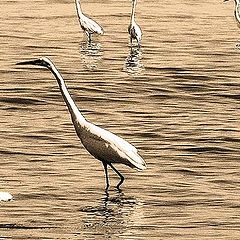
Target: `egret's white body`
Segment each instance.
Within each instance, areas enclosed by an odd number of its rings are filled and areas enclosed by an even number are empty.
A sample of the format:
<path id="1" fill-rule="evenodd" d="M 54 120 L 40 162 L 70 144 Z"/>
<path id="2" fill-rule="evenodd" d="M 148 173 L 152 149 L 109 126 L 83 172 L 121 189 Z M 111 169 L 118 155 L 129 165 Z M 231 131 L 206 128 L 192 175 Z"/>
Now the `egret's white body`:
<path id="1" fill-rule="evenodd" d="M 132 9 L 130 23 L 128 29 L 128 31 L 130 35 L 131 46 L 132 44 L 133 39 L 137 40 L 138 46 L 140 47 L 142 37 L 142 33 L 141 29 L 138 24 L 137 24 L 135 20 L 135 16 L 136 6 L 137 0 L 132 0 Z"/>
<path id="2" fill-rule="evenodd" d="M 81 0 L 75 0 L 76 7 L 79 20 L 80 25 L 81 27 L 85 32 L 88 37 L 89 42 L 91 42 L 91 35 L 95 33 L 100 35 L 103 34 L 103 28 L 96 22 L 90 18 L 84 15 L 81 8 L 80 1 Z"/>
<path id="3" fill-rule="evenodd" d="M 240 0 L 235 0 L 235 8 L 234 15 L 235 13 L 235 18 L 237 22 L 238 27 L 240 27 Z M 230 1 L 228 0 L 224 0 L 224 2 Z"/>
<path id="4" fill-rule="evenodd" d="M 10 201 L 14 198 L 13 197 L 10 193 L 6 192 L 0 192 L 0 201 Z"/>
<path id="5" fill-rule="evenodd" d="M 115 168 L 111 163 L 120 163 L 139 170 L 142 170 L 146 168 L 146 165 L 144 161 L 138 153 L 136 148 L 132 145 L 126 141 L 116 135 L 93 124 L 87 121 L 82 115 L 68 91 L 64 81 L 61 75 L 54 65 L 50 59 L 44 57 L 37 60 L 30 61 L 19 63 L 17 64 L 28 64 L 44 66 L 48 68 L 53 74 L 57 80 L 59 87 L 65 102 L 71 115 L 72 121 L 75 128 L 76 132 L 82 143 L 89 153 L 102 162 L 105 170 L 106 178 L 106 189 L 109 185 L 107 170 L 108 165 L 120 176 L 121 180 L 117 186 L 118 188 L 124 180 L 124 178 Z"/>

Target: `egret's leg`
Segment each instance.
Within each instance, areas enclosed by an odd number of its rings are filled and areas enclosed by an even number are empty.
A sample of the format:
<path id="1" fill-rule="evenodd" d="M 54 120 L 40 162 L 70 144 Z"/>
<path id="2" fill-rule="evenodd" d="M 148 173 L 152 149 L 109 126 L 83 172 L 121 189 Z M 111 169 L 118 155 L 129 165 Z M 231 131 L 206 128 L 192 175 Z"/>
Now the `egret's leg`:
<path id="1" fill-rule="evenodd" d="M 88 31 L 85 31 L 86 34 L 89 41 L 89 35 Z"/>
<path id="2" fill-rule="evenodd" d="M 141 45 L 141 41 L 138 40 L 138 47 L 140 50 Z"/>
<path id="3" fill-rule="evenodd" d="M 88 38 L 88 43 L 91 43 L 91 34 L 87 31 L 85 31 Z"/>
<path id="4" fill-rule="evenodd" d="M 102 163 L 104 167 L 106 179 L 106 190 L 108 190 L 109 186 L 109 180 L 108 176 L 107 163 L 103 162 Z"/>
<path id="5" fill-rule="evenodd" d="M 130 37 L 130 45 L 132 48 L 133 44 L 133 40 L 131 36 Z"/>
<path id="6" fill-rule="evenodd" d="M 121 184 L 124 182 L 124 176 L 110 163 L 109 162 L 109 166 L 117 173 L 120 178 L 120 182 L 118 183 L 116 187 L 119 189 Z"/>
<path id="7" fill-rule="evenodd" d="M 91 45 L 92 39 L 90 32 L 88 38 L 89 36 L 89 42 Z"/>

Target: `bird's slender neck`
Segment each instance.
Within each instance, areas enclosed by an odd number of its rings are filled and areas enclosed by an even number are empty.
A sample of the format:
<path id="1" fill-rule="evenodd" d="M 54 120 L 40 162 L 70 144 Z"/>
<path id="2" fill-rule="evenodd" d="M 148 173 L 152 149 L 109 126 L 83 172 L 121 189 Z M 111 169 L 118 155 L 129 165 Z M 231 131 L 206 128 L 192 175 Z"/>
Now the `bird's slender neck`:
<path id="1" fill-rule="evenodd" d="M 135 18 L 136 4 L 137 1 L 135 0 L 132 1 L 132 6 L 131 19 L 131 23 L 133 24 Z"/>
<path id="2" fill-rule="evenodd" d="M 73 121 L 76 120 L 77 120 L 81 123 L 85 123 L 86 121 L 85 119 L 79 110 L 71 96 L 63 79 L 61 75 L 54 65 L 52 63 L 50 68 L 49 69 L 55 77 L 57 81 L 61 92 L 64 100 L 68 108 L 71 115 Z"/>
<path id="3" fill-rule="evenodd" d="M 77 11 L 77 13 L 79 17 L 83 15 L 82 8 L 81 10 L 80 0 L 75 0 L 76 7 Z"/>

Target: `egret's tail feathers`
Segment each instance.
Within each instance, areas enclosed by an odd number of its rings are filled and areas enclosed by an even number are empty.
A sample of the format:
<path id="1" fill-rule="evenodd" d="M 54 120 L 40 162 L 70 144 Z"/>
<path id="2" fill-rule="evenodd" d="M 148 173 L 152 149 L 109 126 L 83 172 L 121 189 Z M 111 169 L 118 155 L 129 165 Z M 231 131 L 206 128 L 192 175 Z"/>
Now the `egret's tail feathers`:
<path id="1" fill-rule="evenodd" d="M 130 162 L 133 168 L 137 168 L 136 169 L 141 171 L 142 170 L 146 169 L 147 168 L 146 165 L 145 161 L 143 159 L 138 153 L 134 153 L 129 155 L 128 154 L 128 159 Z"/>
<path id="2" fill-rule="evenodd" d="M 99 28 L 97 33 L 100 35 L 103 35 L 104 33 L 104 32 L 103 28 L 99 25 L 100 28 Z"/>
<path id="3" fill-rule="evenodd" d="M 142 164 L 137 163 L 139 164 L 135 164 L 135 168 L 140 171 L 145 170 L 147 167 L 145 161 L 144 163 L 144 160 Z"/>
<path id="4" fill-rule="evenodd" d="M 103 28 L 99 25 L 96 29 L 97 30 L 95 30 L 97 34 L 102 35 L 104 34 L 104 32 Z"/>

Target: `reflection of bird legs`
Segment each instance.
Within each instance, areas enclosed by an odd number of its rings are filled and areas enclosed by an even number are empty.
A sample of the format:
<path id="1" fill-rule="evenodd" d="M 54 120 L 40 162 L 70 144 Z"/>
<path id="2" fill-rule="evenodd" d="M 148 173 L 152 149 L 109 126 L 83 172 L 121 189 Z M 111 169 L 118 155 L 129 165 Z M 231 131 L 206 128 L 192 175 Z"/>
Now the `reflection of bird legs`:
<path id="1" fill-rule="evenodd" d="M 105 190 L 105 196 L 103 198 L 104 210 L 108 210 L 109 206 L 109 204 L 113 203 L 119 205 L 121 205 L 122 201 L 124 198 L 124 194 L 121 189 L 117 189 L 116 193 L 116 197 L 110 197 L 109 192 L 108 190 Z"/>
<path id="2" fill-rule="evenodd" d="M 134 52 L 135 50 L 131 44 L 130 57 L 134 54 Z"/>
<path id="3" fill-rule="evenodd" d="M 109 183 L 108 174 L 107 165 L 109 165 L 113 170 L 120 178 L 120 182 L 117 184 L 116 188 L 120 190 L 121 183 L 122 184 L 124 181 L 124 176 L 110 163 L 102 162 L 104 167 L 106 179 L 106 191 L 107 191 L 110 185 Z"/>

